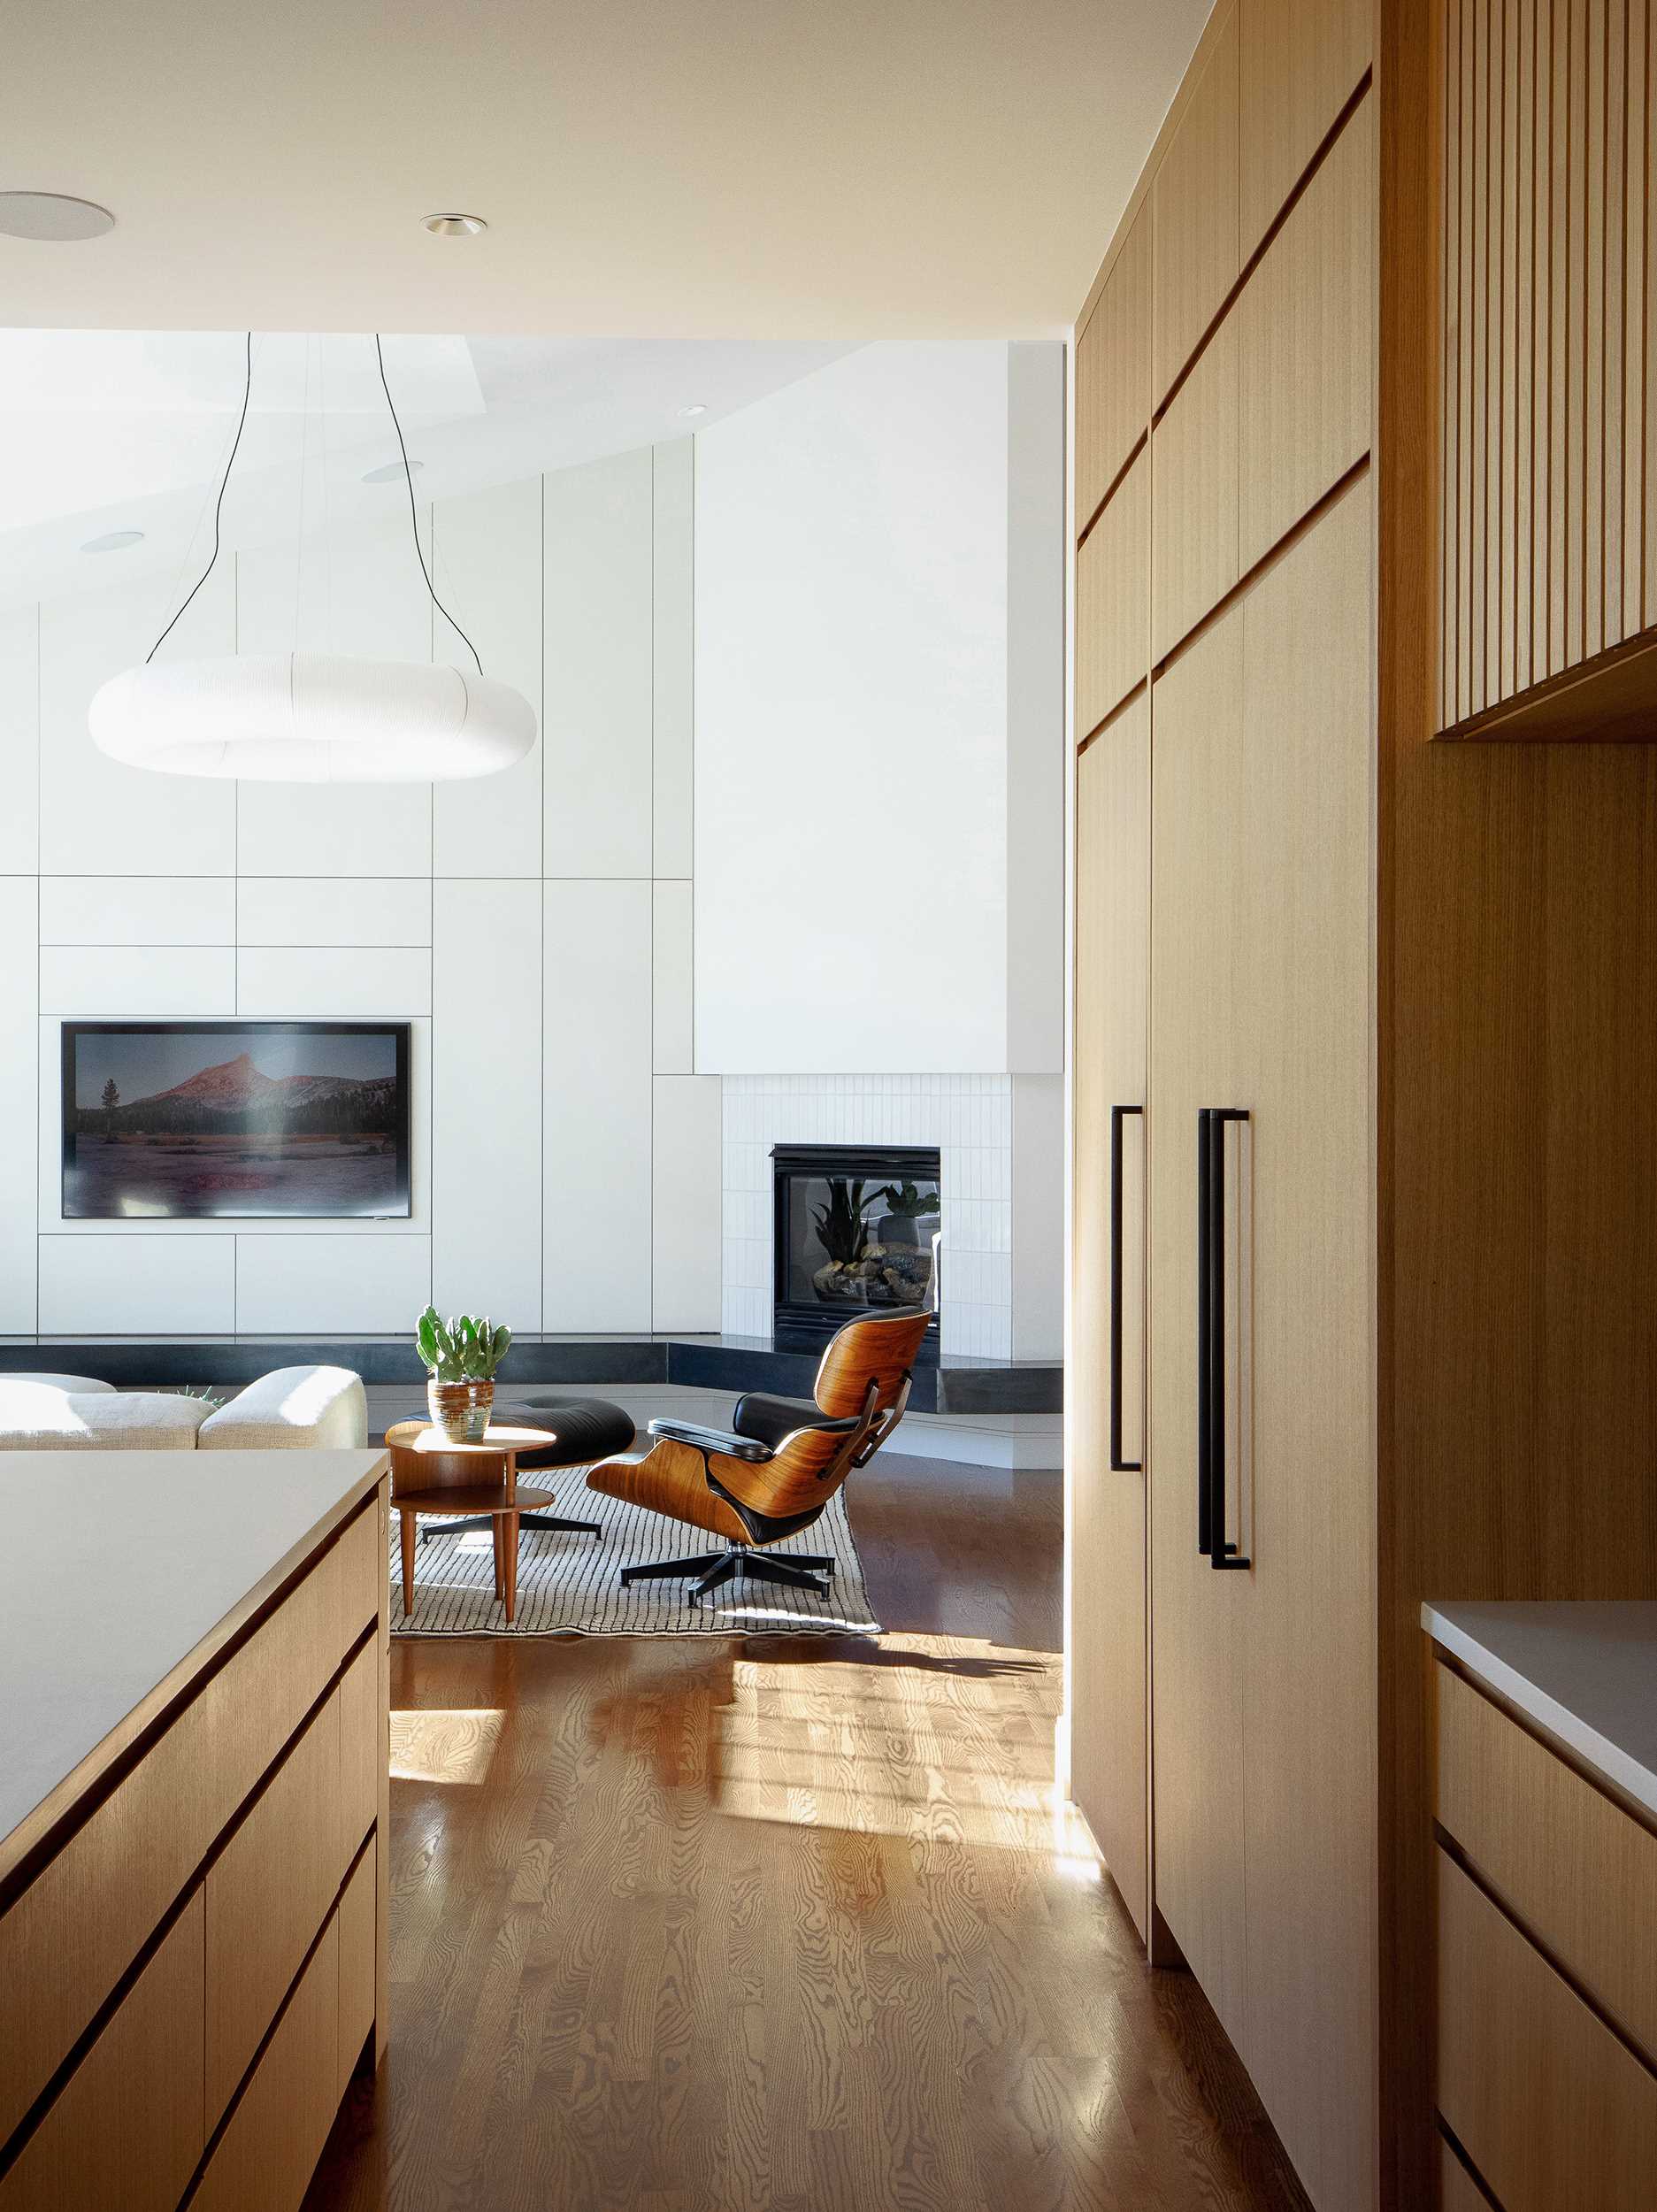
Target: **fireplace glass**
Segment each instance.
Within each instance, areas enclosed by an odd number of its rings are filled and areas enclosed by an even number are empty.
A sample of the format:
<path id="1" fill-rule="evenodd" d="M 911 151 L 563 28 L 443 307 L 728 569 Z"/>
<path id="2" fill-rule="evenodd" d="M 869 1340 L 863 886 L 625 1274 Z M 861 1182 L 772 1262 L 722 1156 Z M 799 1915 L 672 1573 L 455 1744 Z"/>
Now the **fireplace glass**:
<path id="1" fill-rule="evenodd" d="M 776 1249 L 776 1328 L 778 1342 L 821 1343 L 845 1322 L 865 1313 L 914 1311 L 934 1307 L 935 1239 L 940 1229 L 940 1155 L 926 1148 L 779 1147 L 773 1148 Z"/>

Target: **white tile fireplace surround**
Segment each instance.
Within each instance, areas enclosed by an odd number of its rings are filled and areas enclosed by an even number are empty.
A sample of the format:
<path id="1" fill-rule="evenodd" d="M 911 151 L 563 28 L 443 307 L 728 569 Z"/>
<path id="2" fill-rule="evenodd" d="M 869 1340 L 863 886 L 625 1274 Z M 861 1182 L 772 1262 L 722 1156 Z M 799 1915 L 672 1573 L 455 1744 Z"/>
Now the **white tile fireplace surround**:
<path id="1" fill-rule="evenodd" d="M 936 1146 L 940 1148 L 942 1201 L 942 1342 L 945 1352 L 993 1358 L 1058 1358 L 1062 1353 L 1062 1133 L 1061 1078 L 1004 1075 L 726 1075 L 723 1087 L 724 1257 L 722 1326 L 728 1334 L 770 1335 L 773 1299 L 772 1146 L 780 1143 Z"/>

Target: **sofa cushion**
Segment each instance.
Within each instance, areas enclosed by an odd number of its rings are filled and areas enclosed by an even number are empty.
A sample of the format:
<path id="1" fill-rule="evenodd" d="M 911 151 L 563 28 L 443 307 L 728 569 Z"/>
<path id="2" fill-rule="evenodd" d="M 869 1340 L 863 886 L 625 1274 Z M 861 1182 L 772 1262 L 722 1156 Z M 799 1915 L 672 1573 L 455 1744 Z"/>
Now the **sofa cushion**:
<path id="1" fill-rule="evenodd" d="M 0 1450 L 193 1450 L 211 1408 L 204 1400 L 165 1394 L 99 1392 L 69 1394 L 47 1385 L 0 1380 Z"/>
<path id="2" fill-rule="evenodd" d="M 363 1448 L 367 1442 L 366 1400 L 362 1380 L 353 1371 L 332 1366 L 297 1365 L 273 1371 L 249 1386 L 203 1423 L 198 1439 L 200 1449 L 310 1449 Z"/>
<path id="3" fill-rule="evenodd" d="M 37 1385 L 78 1394 L 113 1394 L 115 1386 L 96 1379 L 47 1372 L 18 1372 L 0 1375 L 0 1385 L 12 1383 Z"/>

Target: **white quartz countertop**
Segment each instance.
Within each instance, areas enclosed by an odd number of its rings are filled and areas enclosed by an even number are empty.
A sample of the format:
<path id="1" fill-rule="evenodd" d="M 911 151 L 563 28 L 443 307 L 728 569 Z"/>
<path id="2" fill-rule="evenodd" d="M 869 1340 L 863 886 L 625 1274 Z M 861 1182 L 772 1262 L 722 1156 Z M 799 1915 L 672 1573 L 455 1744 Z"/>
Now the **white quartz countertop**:
<path id="1" fill-rule="evenodd" d="M 371 1486 L 385 1458 L 379 1450 L 0 1452 L 0 1864 L 21 1824 L 277 1571 L 290 1571 Z"/>
<path id="2" fill-rule="evenodd" d="M 1421 1616 L 1427 1632 L 1477 1678 L 1569 1747 L 1584 1763 L 1643 1807 L 1657 1816 L 1657 1601 L 1424 1603 Z"/>

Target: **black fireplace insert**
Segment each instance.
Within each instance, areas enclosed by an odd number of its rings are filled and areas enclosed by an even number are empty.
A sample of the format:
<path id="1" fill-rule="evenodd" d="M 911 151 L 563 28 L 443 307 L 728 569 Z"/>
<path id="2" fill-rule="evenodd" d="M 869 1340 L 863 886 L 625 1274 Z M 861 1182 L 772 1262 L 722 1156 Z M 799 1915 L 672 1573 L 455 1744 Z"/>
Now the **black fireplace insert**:
<path id="1" fill-rule="evenodd" d="M 940 1231 L 940 1153 L 935 1148 L 779 1145 L 772 1148 L 774 1187 L 774 1341 L 779 1349 L 818 1349 L 845 1322 L 865 1314 L 932 1309 L 934 1317 L 919 1357 L 929 1364 L 938 1360 L 938 1240 Z"/>

